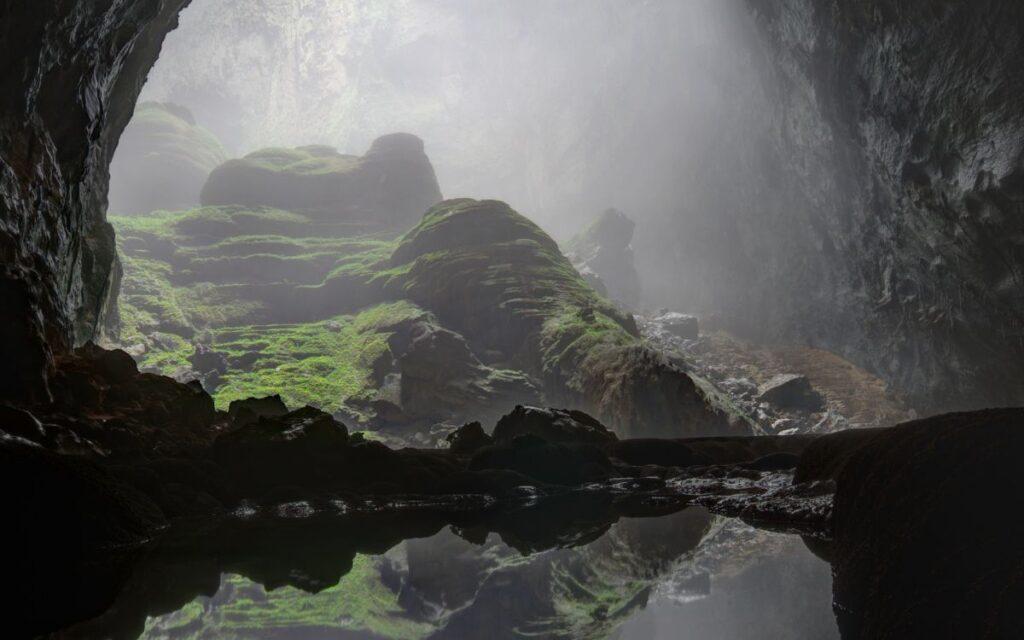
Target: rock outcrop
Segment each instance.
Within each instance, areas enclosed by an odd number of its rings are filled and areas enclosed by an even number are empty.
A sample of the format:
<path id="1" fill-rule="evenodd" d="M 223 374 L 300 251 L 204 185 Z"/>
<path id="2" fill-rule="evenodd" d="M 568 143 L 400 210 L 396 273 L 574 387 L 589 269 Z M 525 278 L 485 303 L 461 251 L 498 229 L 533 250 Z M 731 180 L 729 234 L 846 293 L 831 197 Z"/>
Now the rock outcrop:
<path id="1" fill-rule="evenodd" d="M 573 238 L 567 246 L 567 255 L 577 269 L 585 276 L 592 273 L 592 285 L 612 300 L 632 309 L 638 305 L 641 297 L 641 283 L 634 265 L 632 242 L 635 223 L 622 212 L 610 207 L 585 230 Z"/>
<path id="2" fill-rule="evenodd" d="M 197 124 L 193 115 L 186 107 L 170 103 L 144 102 L 138 105 L 130 122 L 120 139 L 111 164 L 112 178 L 109 195 L 109 212 L 116 214 L 139 214 L 161 209 L 173 210 L 194 208 L 199 205 L 201 190 L 212 170 L 227 160 L 226 153 L 218 140 L 208 131 Z"/>
<path id="3" fill-rule="evenodd" d="M 1024 492 L 1024 477 L 1019 472 L 1019 455 L 1024 445 L 1024 409 L 1001 409 L 939 416 L 884 429 L 843 432 L 823 437 L 806 449 L 798 468 L 797 480 L 834 480 L 836 485 L 831 544 L 826 551 L 834 566 L 836 613 L 844 638 L 960 637 L 1005 638 L 1019 634 L 1020 622 L 1012 607 L 1024 594 L 1024 556 L 1018 546 L 1024 530 L 1012 507 Z"/>
<path id="4" fill-rule="evenodd" d="M 397 133 L 378 137 L 363 156 L 344 155 L 327 146 L 307 146 L 294 149 L 272 148 L 260 150 L 239 159 L 231 160 L 215 169 L 203 187 L 201 201 L 204 206 L 235 205 L 250 207 L 269 207 L 305 213 L 317 218 L 369 223 L 401 230 L 412 226 L 424 212 L 442 199 L 434 170 L 424 151 L 423 141 L 411 134 Z"/>
<path id="5" fill-rule="evenodd" d="M 449 200 L 429 210 L 419 225 L 403 236 L 392 254 L 383 287 L 392 295 L 405 297 L 434 313 L 441 322 L 462 334 L 475 350 L 542 380 L 546 402 L 578 407 L 591 413 L 623 435 L 685 435 L 750 432 L 742 417 L 731 415 L 684 371 L 640 340 L 634 319 L 595 294 L 558 249 L 554 241 L 537 226 L 500 201 Z"/>
<path id="6" fill-rule="evenodd" d="M 4 69 L 0 105 L 0 287 L 4 302 L 0 311 L 0 340 L 8 350 L 0 366 L 0 396 L 46 398 L 46 372 L 52 365 L 52 355 L 99 337 L 114 313 L 109 303 L 116 294 L 119 270 L 114 249 L 114 233 L 105 220 L 109 167 L 118 138 L 129 120 L 147 71 L 156 60 L 164 35 L 177 24 L 177 14 L 188 0 L 144 0 L 111 8 L 102 4 L 45 2 L 6 7 L 0 31 L 0 60 Z"/>

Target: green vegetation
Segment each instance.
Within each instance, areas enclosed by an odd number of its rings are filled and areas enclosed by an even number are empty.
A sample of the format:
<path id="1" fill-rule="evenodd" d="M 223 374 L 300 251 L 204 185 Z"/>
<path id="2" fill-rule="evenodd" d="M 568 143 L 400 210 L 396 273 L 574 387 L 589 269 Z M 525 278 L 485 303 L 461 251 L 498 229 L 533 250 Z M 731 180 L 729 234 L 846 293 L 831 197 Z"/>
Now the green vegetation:
<path id="1" fill-rule="evenodd" d="M 266 148 L 252 153 L 241 159 L 228 161 L 268 171 L 283 172 L 299 175 L 318 175 L 347 173 L 361 166 L 361 157 L 339 154 L 335 149 L 325 146 L 315 145 L 291 149 L 287 148 Z"/>
<path id="2" fill-rule="evenodd" d="M 313 595 L 292 587 L 284 587 L 267 592 L 262 586 L 238 575 L 227 575 L 223 577 L 219 594 L 212 599 L 200 598 L 174 613 L 148 619 L 142 638 L 146 640 L 171 639 L 181 640 L 218 638 L 242 640 L 266 637 L 275 630 L 285 630 L 294 635 L 305 629 L 320 631 L 332 629 L 369 632 L 383 638 L 398 640 L 412 640 L 425 637 L 435 630 L 433 626 L 408 619 L 398 603 L 398 594 L 382 585 L 380 570 L 381 558 L 356 555 L 352 569 L 336 585 Z"/>

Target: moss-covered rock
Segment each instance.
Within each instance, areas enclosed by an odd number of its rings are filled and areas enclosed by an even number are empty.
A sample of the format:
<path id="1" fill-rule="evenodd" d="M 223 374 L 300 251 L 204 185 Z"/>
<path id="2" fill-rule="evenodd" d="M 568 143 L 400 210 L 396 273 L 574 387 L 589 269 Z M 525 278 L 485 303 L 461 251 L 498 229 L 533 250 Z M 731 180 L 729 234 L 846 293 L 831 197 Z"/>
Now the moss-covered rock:
<path id="1" fill-rule="evenodd" d="M 188 108 L 170 103 L 145 102 L 138 104 L 133 117 L 121 138 L 111 166 L 111 181 L 109 195 L 109 210 L 119 214 L 139 214 L 161 209 L 182 209 L 194 207 L 199 203 L 200 192 L 211 171 L 226 160 L 227 156 L 220 142 L 207 130 L 199 126 Z"/>
<path id="2" fill-rule="evenodd" d="M 589 287 L 545 232 L 502 202 L 460 199 L 443 202 L 430 210 L 419 224 L 402 238 L 391 257 L 391 268 L 379 276 L 390 295 L 405 297 L 436 314 L 443 324 L 460 332 L 478 353 L 489 353 L 492 360 L 541 378 L 547 401 L 589 410 L 620 433 L 630 435 L 687 435 L 747 431 L 747 425 L 716 406 L 710 396 L 684 371 L 641 341 L 634 320 Z"/>
<path id="3" fill-rule="evenodd" d="M 214 170 L 202 190 L 202 204 L 207 205 L 243 205 L 249 207 L 263 206 L 304 212 L 320 219 L 366 221 L 389 227 L 408 228 L 425 211 L 442 198 L 433 168 L 424 151 L 422 140 L 410 134 L 396 133 L 377 138 L 364 156 L 342 155 L 332 148 L 320 145 L 291 149 L 277 148 L 262 149 L 239 159 L 230 160 Z"/>

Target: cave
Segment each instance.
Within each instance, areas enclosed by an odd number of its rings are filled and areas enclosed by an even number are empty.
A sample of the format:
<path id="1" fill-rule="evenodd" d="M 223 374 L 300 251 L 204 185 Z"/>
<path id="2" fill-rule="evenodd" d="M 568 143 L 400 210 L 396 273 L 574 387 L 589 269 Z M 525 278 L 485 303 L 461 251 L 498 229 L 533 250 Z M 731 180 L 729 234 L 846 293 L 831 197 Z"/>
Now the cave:
<path id="1" fill-rule="evenodd" d="M 0 6 L 0 450 L 13 595 L 2 626 L 5 637 L 106 638 L 675 638 L 685 628 L 694 638 L 1013 638 L 1024 632 L 1013 608 L 1024 595 L 1023 531 L 1009 509 L 1024 493 L 1015 463 L 1024 449 L 1024 48 L 1024 5 L 1008 0 L 927 0 L 455 1 L 40 0 Z"/>

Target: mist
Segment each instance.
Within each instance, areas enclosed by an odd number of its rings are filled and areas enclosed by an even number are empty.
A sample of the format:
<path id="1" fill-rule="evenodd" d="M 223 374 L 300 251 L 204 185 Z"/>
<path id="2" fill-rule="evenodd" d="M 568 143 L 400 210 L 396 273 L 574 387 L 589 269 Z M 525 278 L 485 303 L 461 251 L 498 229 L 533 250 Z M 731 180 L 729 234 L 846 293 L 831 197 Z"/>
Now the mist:
<path id="1" fill-rule="evenodd" d="M 399 130 L 422 137 L 445 196 L 503 199 L 564 243 L 609 207 L 617 207 L 638 223 L 634 242 L 647 307 L 672 306 L 695 312 L 716 311 L 713 293 L 729 275 L 702 257 L 728 251 L 728 208 L 741 206 L 736 192 L 757 179 L 752 166 L 761 155 L 764 93 L 751 14 L 736 1 L 628 2 L 621 0 L 553 2 L 519 1 L 245 2 L 234 0 L 200 0 L 181 13 L 181 26 L 169 35 L 141 98 L 186 105 L 235 157 L 266 146 L 333 145 L 344 153 L 361 154 L 377 136 Z"/>

